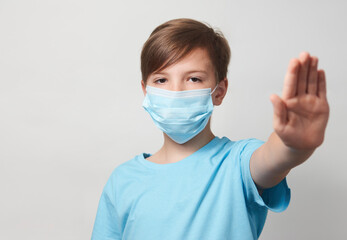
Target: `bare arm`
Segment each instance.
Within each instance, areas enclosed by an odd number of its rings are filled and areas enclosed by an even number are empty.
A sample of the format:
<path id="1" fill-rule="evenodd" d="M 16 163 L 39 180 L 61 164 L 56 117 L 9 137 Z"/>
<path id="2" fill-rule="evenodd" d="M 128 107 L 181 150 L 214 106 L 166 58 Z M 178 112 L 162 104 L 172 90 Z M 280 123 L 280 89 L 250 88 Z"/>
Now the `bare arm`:
<path id="1" fill-rule="evenodd" d="M 258 187 L 264 189 L 274 186 L 284 179 L 292 168 L 302 163 L 309 158 L 317 147 L 323 143 L 325 131 L 329 115 L 329 107 L 326 96 L 326 84 L 325 75 L 323 70 L 317 70 L 318 62 L 318 58 L 312 57 L 307 53 L 303 51 L 298 59 L 292 59 L 289 64 L 283 87 L 282 98 L 276 95 L 272 95 L 271 99 L 274 109 L 274 117 L 273 121 L 274 131 L 270 136 L 267 142 L 255 151 L 250 160 L 250 167 L 252 178 Z"/>

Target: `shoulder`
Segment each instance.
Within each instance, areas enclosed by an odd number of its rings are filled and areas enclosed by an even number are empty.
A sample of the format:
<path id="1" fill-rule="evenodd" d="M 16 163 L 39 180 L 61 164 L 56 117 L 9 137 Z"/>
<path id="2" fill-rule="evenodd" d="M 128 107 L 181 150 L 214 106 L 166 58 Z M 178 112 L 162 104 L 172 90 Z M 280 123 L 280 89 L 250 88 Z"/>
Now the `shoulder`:
<path id="1" fill-rule="evenodd" d="M 115 189 L 127 184 L 128 179 L 136 179 L 137 176 L 143 174 L 143 173 L 146 169 L 142 167 L 139 161 L 139 158 L 144 155 L 140 154 L 138 155 L 137 155 L 131 159 L 124 162 L 115 167 L 112 171 L 107 181 L 105 186 L 105 190 L 111 191 L 115 191 Z"/>
<path id="2" fill-rule="evenodd" d="M 141 164 L 139 160 L 139 158 L 143 157 L 143 154 L 138 154 L 140 155 L 137 155 L 131 159 L 124 162 L 115 167 L 110 176 L 110 178 L 115 179 L 117 179 L 123 176 L 125 176 L 141 170 Z"/>
<path id="3" fill-rule="evenodd" d="M 253 152 L 258 148 L 265 143 L 263 140 L 261 140 L 254 138 L 246 138 L 248 139 L 244 139 L 237 141 L 237 146 L 240 150 L 240 154 L 252 153 Z"/>
<path id="4" fill-rule="evenodd" d="M 239 153 L 241 154 L 244 152 L 246 152 L 254 150 L 263 144 L 264 144 L 264 141 L 254 138 L 250 138 L 242 139 L 234 141 L 226 137 L 222 137 L 220 141 L 220 144 L 223 144 L 225 148 L 229 148 L 229 149 Z"/>

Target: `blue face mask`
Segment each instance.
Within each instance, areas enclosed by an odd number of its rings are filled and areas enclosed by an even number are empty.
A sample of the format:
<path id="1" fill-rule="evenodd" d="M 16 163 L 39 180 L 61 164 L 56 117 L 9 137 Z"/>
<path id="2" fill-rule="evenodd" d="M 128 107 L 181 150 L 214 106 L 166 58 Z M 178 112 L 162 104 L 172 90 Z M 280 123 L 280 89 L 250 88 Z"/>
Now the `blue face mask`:
<path id="1" fill-rule="evenodd" d="M 190 140 L 203 130 L 207 124 L 213 110 L 212 94 L 218 86 L 218 84 L 212 92 L 210 88 L 181 91 L 171 91 L 148 86 L 146 88 L 147 93 L 143 102 L 143 107 L 150 115 L 156 126 L 169 136 L 174 141 L 180 144 L 182 144 Z"/>

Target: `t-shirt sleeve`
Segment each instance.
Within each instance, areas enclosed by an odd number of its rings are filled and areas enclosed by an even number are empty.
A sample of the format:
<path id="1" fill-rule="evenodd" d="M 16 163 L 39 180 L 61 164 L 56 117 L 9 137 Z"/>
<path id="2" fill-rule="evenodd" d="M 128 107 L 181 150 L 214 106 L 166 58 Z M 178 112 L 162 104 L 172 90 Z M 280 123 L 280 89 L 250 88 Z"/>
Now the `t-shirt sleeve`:
<path id="1" fill-rule="evenodd" d="M 100 198 L 98 207 L 91 239 L 94 240 L 121 240 L 121 227 L 118 214 L 115 207 L 115 202 L 113 197 L 114 193 L 111 181 L 111 179 L 109 179 L 104 188 Z"/>
<path id="2" fill-rule="evenodd" d="M 285 210 L 288 206 L 290 201 L 290 190 L 287 184 L 286 177 L 279 183 L 275 186 L 264 190 L 261 196 L 259 195 L 258 190 L 251 176 L 250 169 L 250 159 L 254 151 L 261 146 L 264 142 L 260 140 L 256 139 L 248 139 L 243 146 L 240 155 L 241 159 L 241 170 L 243 185 L 246 197 L 246 201 L 250 204 L 254 204 L 265 207 L 270 210 L 276 212 L 281 212 Z"/>

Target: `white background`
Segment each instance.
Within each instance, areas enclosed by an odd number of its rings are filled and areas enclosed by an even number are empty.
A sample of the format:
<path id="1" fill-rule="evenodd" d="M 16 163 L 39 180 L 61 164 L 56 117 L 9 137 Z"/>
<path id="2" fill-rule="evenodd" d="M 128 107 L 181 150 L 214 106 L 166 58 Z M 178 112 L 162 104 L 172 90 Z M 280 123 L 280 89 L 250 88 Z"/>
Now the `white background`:
<path id="1" fill-rule="evenodd" d="M 145 1 L 35 0 L 0 0 L 0 239 L 60 239 L 90 239 L 98 202 L 103 187 L 114 168 L 124 162 L 143 152 L 153 153 L 161 147 L 162 135 L 142 107 L 143 95 L 141 88 L 140 55 L 142 45 L 156 26 L 173 18 L 187 17 L 206 22 L 222 31 L 230 43 L 232 56 L 229 72 L 229 89 L 223 104 L 215 109 L 212 120 L 212 130 L 219 137 L 226 136 L 233 140 L 253 137 L 266 140 L 272 131 L 272 106 L 268 96 L 273 93 L 281 94 L 283 81 L 289 60 L 298 56 L 301 51 L 308 51 L 320 59 L 319 65 L 326 71 L 329 101 L 331 110 L 325 142 L 307 162 L 291 171 L 288 177 L 288 184 L 292 191 L 290 207 L 283 213 L 270 213 L 260 239 L 345 239 L 346 223 L 347 176 L 346 172 L 345 141 L 347 116 L 346 91 L 347 38 L 346 29 L 347 17 L 346 13 L 347 3 L 342 0 L 310 1 L 296 0 L 240 1 L 205 0 Z"/>

